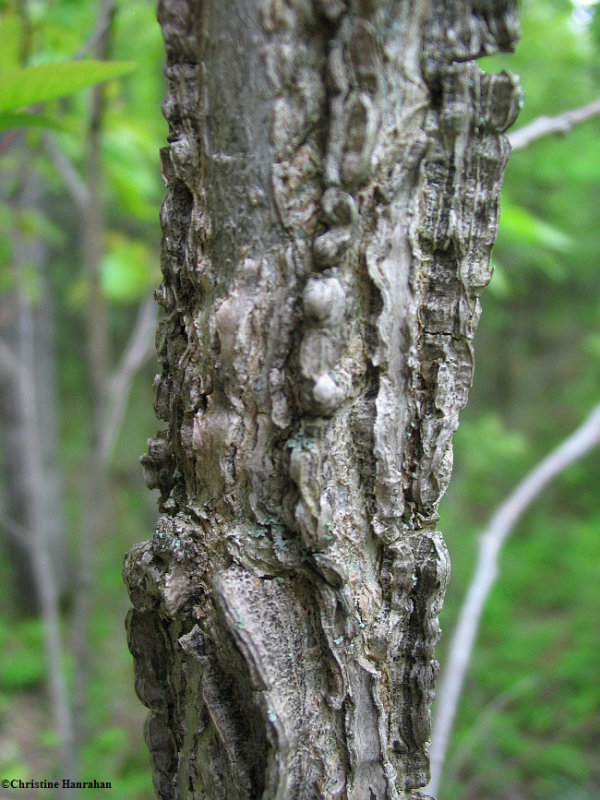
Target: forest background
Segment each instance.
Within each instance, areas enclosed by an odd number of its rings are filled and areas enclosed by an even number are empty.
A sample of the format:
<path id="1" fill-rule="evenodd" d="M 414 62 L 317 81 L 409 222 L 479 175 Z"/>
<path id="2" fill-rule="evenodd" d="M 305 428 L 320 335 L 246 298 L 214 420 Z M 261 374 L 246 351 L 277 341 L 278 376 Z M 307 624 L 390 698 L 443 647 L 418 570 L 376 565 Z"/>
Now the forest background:
<path id="1" fill-rule="evenodd" d="M 152 0 L 3 0 L 0 11 L 0 79 L 19 68 L 98 58 L 120 62 L 123 75 L 84 91 L 60 77 L 66 96 L 37 103 L 32 112 L 42 121 L 12 119 L 0 86 L 0 279 L 0 405 L 2 444 L 0 519 L 0 778 L 65 778 L 65 731 L 80 780 L 112 781 L 112 800 L 149 800 L 154 796 L 142 731 L 145 710 L 136 698 L 123 621 L 129 604 L 119 571 L 125 550 L 153 533 L 157 499 L 144 486 L 138 458 L 157 429 L 152 407 L 154 309 L 150 294 L 160 281 L 158 209 L 163 191 L 158 157 L 168 129 L 161 116 L 163 47 Z M 547 136 L 512 154 L 503 192 L 500 232 L 476 344 L 475 382 L 455 440 L 454 477 L 442 505 L 440 525 L 452 555 L 453 575 L 442 616 L 441 662 L 476 559 L 476 538 L 495 508 L 527 472 L 581 422 L 600 397 L 600 118 L 576 126 L 564 137 Z M 600 644 L 598 633 L 600 540 L 599 455 L 597 449 L 558 478 L 522 519 L 501 556 L 501 574 L 486 607 L 440 789 L 440 800 L 589 800 L 600 797 Z M 522 0 L 522 41 L 515 55 L 482 60 L 484 70 L 508 69 L 521 75 L 526 101 L 517 125 L 582 106 L 600 97 L 600 6 L 560 0 Z M 42 589 L 56 613 L 42 612 L 35 598 L 44 580 L 44 564 L 35 569 L 32 553 L 40 543 L 57 577 L 55 597 L 47 583 Z M 106 793 L 87 790 L 89 800 Z"/>

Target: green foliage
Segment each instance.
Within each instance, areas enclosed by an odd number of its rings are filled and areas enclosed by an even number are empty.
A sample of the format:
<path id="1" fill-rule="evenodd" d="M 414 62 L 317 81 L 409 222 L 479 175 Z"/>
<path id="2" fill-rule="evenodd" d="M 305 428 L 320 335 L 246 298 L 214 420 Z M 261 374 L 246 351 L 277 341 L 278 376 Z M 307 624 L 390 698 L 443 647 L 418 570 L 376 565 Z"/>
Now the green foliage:
<path id="1" fill-rule="evenodd" d="M 491 496 L 484 485 L 485 480 L 494 485 L 506 485 L 507 481 L 503 476 L 520 468 L 527 455 L 527 441 L 523 434 L 506 428 L 498 412 L 489 411 L 462 428 L 461 433 L 455 442 L 455 451 L 459 469 L 468 464 L 470 479 L 483 495 L 474 499 L 488 503 L 497 498 L 497 490 Z"/>
<path id="2" fill-rule="evenodd" d="M 88 0 L 57 0 L 20 4 L 0 1 L 0 129 L 22 127 L 19 138 L 6 137 L 2 157 L 3 198 L 0 204 L 0 290 L 9 295 L 24 284 L 33 307 L 50 301 L 56 326 L 53 336 L 57 354 L 61 440 L 59 455 L 71 560 L 76 552 L 82 515 L 83 475 L 89 447 L 88 431 L 90 417 L 85 356 L 85 330 L 90 278 L 82 259 L 82 208 L 74 201 L 62 165 L 51 157 L 39 130 L 51 131 L 52 143 L 69 163 L 77 178 L 86 186 L 89 151 L 90 94 L 77 90 L 104 81 L 104 107 L 101 132 L 102 185 L 99 189 L 106 221 L 101 281 L 108 307 L 109 334 L 116 363 L 131 332 L 137 304 L 158 281 L 158 211 L 162 192 L 158 152 L 166 137 L 166 125 L 161 116 L 163 47 L 153 2 L 129 0 L 118 5 L 111 42 L 111 62 L 73 61 L 97 26 L 98 3 Z M 151 387 L 154 368 L 150 365 L 131 389 L 134 405 L 129 410 L 113 462 L 111 489 L 117 507 L 113 531 L 99 542 L 95 571 L 94 613 L 91 626 L 93 676 L 86 718 L 92 732 L 82 751 L 82 777 L 86 774 L 113 781 L 111 796 L 116 800 L 150 800 L 154 794 L 143 734 L 144 709 L 135 696 L 131 658 L 127 650 L 123 622 L 128 602 L 119 572 L 124 551 L 153 527 L 154 510 L 139 471 L 138 459 L 155 427 Z M 0 725 L 0 772 L 3 777 L 22 777 L 39 771 L 54 776 L 59 762 L 58 740 L 45 694 L 46 669 L 41 621 L 18 619 L 7 590 L 0 606 Z M 11 262 L 22 255 L 15 231 L 27 245 L 40 245 L 49 265 L 45 276 L 35 262 L 16 272 Z M 35 175 L 33 201 L 19 202 L 25 175 Z M 0 577 L 10 587 L 9 557 Z M 69 686 L 73 686 L 72 663 L 64 664 Z M 71 619 L 72 606 L 65 604 L 65 622 Z M 89 792 L 90 797 L 104 797 L 107 792 Z M 24 107 L 44 103 L 43 111 Z"/>
<path id="3" fill-rule="evenodd" d="M 136 68 L 135 62 L 102 62 L 89 60 L 63 61 L 64 55 L 60 50 L 56 52 L 46 51 L 45 56 L 48 62 L 22 68 L 20 63 L 25 47 L 26 32 L 24 28 L 23 15 L 13 10 L 6 13 L 0 20 L 0 74 L 2 78 L 0 85 L 0 131 L 16 128 L 45 128 L 68 131 L 69 127 L 54 117 L 36 113 L 21 111 L 24 107 L 58 99 L 88 87 L 126 74 Z M 69 10 L 69 19 L 64 22 L 72 23 L 72 10 Z M 56 31 L 65 30 L 59 26 Z M 66 30 L 72 27 L 69 23 Z"/>
<path id="4" fill-rule="evenodd" d="M 121 303 L 133 302 L 157 283 L 158 277 L 154 254 L 144 242 L 132 240 L 120 233 L 108 234 L 107 248 L 102 265 L 101 279 L 103 292 L 109 300 Z"/>
<path id="5" fill-rule="evenodd" d="M 43 115 L 23 112 L 17 113 L 6 112 L 0 114 L 0 132 L 16 128 L 43 128 L 61 131 L 69 131 L 68 127 L 56 120 Z"/>
<path id="6" fill-rule="evenodd" d="M 129 116 L 115 114 L 111 118 L 103 144 L 106 168 L 106 179 L 115 195 L 120 208 L 131 218 L 147 223 L 155 223 L 161 198 L 162 186 L 157 161 L 157 138 L 143 124 Z"/>
<path id="7" fill-rule="evenodd" d="M 44 649 L 44 631 L 42 621 L 38 619 L 33 619 L 10 624 L 5 620 L 0 620 L 0 646 L 2 650 L 2 658 L 0 662 L 0 691 L 8 692 L 36 687 L 43 683 L 45 676 L 45 667 L 44 660 L 40 657 Z"/>
<path id="8" fill-rule="evenodd" d="M 530 245 L 547 248 L 552 251 L 563 254 L 568 253 L 574 249 L 574 241 L 569 235 L 548 223 L 538 218 L 532 213 L 526 209 L 513 204 L 505 200 L 503 204 L 502 215 L 502 235 L 506 241 L 519 246 Z"/>
<path id="9" fill-rule="evenodd" d="M 3 73 L 0 85 L 0 112 L 12 111 L 31 105 L 59 98 L 95 84 L 123 75 L 135 68 L 135 64 L 130 62 L 113 62 L 79 61 L 40 65 Z"/>
<path id="10" fill-rule="evenodd" d="M 3 779 L 4 778 L 10 781 L 14 779 L 16 780 L 21 779 L 23 775 L 29 774 L 27 762 L 8 758 L 2 758 L 0 755 L 0 767 L 2 770 Z"/>
<path id="11" fill-rule="evenodd" d="M 483 301 L 483 313 L 477 338 L 475 382 L 455 440 L 454 477 L 442 506 L 440 526 L 445 533 L 453 563 L 453 575 L 441 621 L 444 632 L 450 632 L 476 557 L 476 538 L 495 508 L 536 463 L 574 429 L 600 399 L 600 239 L 597 225 L 600 167 L 597 151 L 600 121 L 595 119 L 578 126 L 567 137 L 546 137 L 513 154 L 507 169 L 498 241 L 492 257 L 497 269 Z M 600 692 L 597 676 L 600 652 L 596 626 L 600 597 L 597 566 L 600 561 L 600 518 L 597 477 L 600 472 L 600 456 L 596 451 L 574 467 L 546 491 L 520 523 L 504 549 L 500 575 L 486 609 L 440 794 L 445 800 L 502 800 L 521 796 L 533 800 L 589 800 L 600 796 L 596 753 L 600 727 Z M 599 41 L 594 27 L 572 24 L 572 3 L 524 0 L 521 7 L 523 39 L 515 55 L 484 59 L 486 70 L 508 69 L 521 75 L 526 101 L 518 126 L 543 114 L 554 115 L 587 104 L 600 94 Z M 516 689 L 529 676 L 532 682 L 521 692 Z M 442 662 L 447 642 L 443 636 L 440 651 Z M 593 9 L 595 26 L 599 18 L 597 4 Z"/>
<path id="12" fill-rule="evenodd" d="M 22 21 L 16 13 L 5 13 L 0 19 L 0 73 L 9 70 L 16 69 L 20 63 L 22 43 Z"/>

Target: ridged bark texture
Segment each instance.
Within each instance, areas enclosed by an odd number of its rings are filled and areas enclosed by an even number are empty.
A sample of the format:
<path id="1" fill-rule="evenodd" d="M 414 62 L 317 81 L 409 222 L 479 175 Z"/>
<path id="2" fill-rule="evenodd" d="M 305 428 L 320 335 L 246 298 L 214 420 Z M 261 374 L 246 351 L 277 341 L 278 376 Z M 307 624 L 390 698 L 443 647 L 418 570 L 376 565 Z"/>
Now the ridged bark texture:
<path id="1" fill-rule="evenodd" d="M 164 108 L 171 132 L 162 159 L 167 192 L 162 212 L 164 283 L 156 295 L 165 312 L 156 340 L 163 372 L 156 380 L 156 413 L 169 426 L 152 441 L 143 460 L 149 485 L 161 489 L 161 515 L 153 539 L 132 549 L 124 567 L 133 606 L 128 623 L 139 697 L 151 710 L 146 730 L 159 797 L 216 800 L 388 800 L 410 797 L 428 781 L 429 712 L 437 666 L 438 615 L 448 575 L 448 555 L 436 526 L 438 502 L 450 479 L 451 440 L 473 376 L 471 341 L 480 312 L 478 295 L 489 280 L 489 256 L 497 228 L 499 190 L 509 148 L 503 133 L 518 113 L 519 91 L 513 76 L 483 74 L 472 59 L 513 47 L 518 33 L 513 0 L 162 0 L 159 13 L 166 43 L 168 92 Z"/>

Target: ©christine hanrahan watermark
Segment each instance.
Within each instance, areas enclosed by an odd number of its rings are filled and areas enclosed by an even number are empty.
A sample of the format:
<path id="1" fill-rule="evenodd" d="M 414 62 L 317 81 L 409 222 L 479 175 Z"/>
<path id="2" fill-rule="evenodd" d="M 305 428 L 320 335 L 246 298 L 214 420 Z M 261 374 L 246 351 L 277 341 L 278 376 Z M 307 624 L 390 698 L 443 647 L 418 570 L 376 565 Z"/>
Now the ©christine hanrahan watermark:
<path id="1" fill-rule="evenodd" d="M 0 779 L 0 788 L 17 790 L 31 789 L 112 789 L 112 783 L 109 781 L 101 781 L 94 779 L 83 781 L 76 781 L 65 778 L 60 780 L 34 779 L 25 780 L 17 778 L 7 779 Z"/>

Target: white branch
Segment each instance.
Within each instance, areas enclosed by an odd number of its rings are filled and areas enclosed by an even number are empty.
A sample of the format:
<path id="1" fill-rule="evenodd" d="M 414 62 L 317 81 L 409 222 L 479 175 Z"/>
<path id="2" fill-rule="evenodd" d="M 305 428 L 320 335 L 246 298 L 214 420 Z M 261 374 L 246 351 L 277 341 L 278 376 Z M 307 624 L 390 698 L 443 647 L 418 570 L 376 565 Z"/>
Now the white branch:
<path id="1" fill-rule="evenodd" d="M 156 324 L 156 305 L 151 294 L 141 303 L 135 325 L 119 364 L 109 382 L 106 404 L 106 414 L 100 446 L 100 459 L 105 464 L 109 462 L 113 452 L 123 420 L 134 376 L 153 351 L 153 334 Z"/>
<path id="2" fill-rule="evenodd" d="M 537 139 L 552 134 L 559 134 L 564 135 L 570 132 L 573 126 L 600 114 L 600 98 L 583 107 L 569 111 L 554 117 L 542 116 L 507 135 L 513 151 L 524 148 Z"/>
<path id="3" fill-rule="evenodd" d="M 439 685 L 431 742 L 431 779 L 426 791 L 435 796 L 438 789 L 448 744 L 484 606 L 499 573 L 498 562 L 502 546 L 523 514 L 548 484 L 568 467 L 600 443 L 600 405 L 598 405 L 580 427 L 536 466 L 497 509 L 479 540 L 479 556 L 475 571 L 460 611 Z"/>

